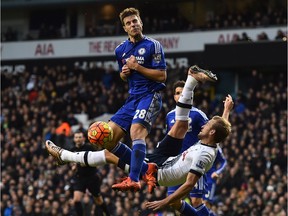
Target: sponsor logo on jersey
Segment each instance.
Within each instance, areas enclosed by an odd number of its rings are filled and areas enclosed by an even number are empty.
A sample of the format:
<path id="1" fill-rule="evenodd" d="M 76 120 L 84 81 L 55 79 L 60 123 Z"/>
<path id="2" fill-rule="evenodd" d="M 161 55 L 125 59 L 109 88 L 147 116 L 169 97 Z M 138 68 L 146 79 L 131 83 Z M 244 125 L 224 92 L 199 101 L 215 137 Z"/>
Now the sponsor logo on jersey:
<path id="1" fill-rule="evenodd" d="M 136 57 L 138 64 L 144 64 L 144 57 L 142 56 L 136 56 Z"/>
<path id="2" fill-rule="evenodd" d="M 199 162 L 195 165 L 199 168 L 202 169 L 204 168 L 204 162 L 202 161 L 198 161 Z"/>

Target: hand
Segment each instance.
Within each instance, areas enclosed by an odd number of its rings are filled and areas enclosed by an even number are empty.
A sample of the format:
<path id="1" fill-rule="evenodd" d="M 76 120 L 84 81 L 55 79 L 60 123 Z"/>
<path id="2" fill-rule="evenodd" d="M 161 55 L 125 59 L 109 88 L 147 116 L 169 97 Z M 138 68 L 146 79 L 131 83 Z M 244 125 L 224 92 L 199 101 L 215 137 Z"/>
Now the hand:
<path id="1" fill-rule="evenodd" d="M 136 57 L 133 55 L 131 55 L 126 61 L 126 65 L 127 65 L 129 69 L 136 70 L 136 69 L 138 65 L 138 63 Z"/>
<path id="2" fill-rule="evenodd" d="M 233 100 L 230 94 L 228 94 L 228 97 L 227 95 L 225 101 L 223 101 L 224 105 L 224 109 L 225 109 L 230 112 L 233 108 L 234 104 Z"/>
<path id="3" fill-rule="evenodd" d="M 129 66 L 125 65 L 122 67 L 122 72 L 121 70 L 120 77 L 125 81 L 127 81 L 127 77 L 130 76 L 131 72 L 131 70 L 127 67 Z"/>
<path id="4" fill-rule="evenodd" d="M 220 177 L 219 176 L 216 172 L 213 172 L 211 175 L 212 179 L 216 179 Z"/>
<path id="5" fill-rule="evenodd" d="M 122 68 L 121 74 L 122 72 L 125 76 L 129 76 L 131 73 L 131 71 L 127 65 L 125 64 Z"/>
<path id="6" fill-rule="evenodd" d="M 167 204 L 164 198 L 163 200 L 161 200 L 149 202 L 146 203 L 146 207 L 153 210 L 153 211 L 158 210 L 165 207 L 168 203 Z"/>
<path id="7" fill-rule="evenodd" d="M 71 169 L 74 173 L 75 172 L 77 171 L 77 164 L 75 163 L 73 163 Z"/>

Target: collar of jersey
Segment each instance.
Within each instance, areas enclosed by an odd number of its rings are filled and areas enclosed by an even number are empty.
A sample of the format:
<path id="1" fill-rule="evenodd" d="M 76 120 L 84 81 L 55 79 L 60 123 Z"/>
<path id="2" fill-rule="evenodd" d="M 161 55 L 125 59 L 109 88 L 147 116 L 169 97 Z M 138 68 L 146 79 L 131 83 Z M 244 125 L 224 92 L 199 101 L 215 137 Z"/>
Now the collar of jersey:
<path id="1" fill-rule="evenodd" d="M 217 144 L 213 145 L 209 145 L 202 143 L 199 144 L 209 147 L 216 148 L 217 148 Z"/>
<path id="2" fill-rule="evenodd" d="M 144 34 L 142 40 L 138 41 L 139 42 L 134 43 L 130 41 L 130 38 L 127 39 L 130 43 L 135 44 L 136 44 L 144 40 L 145 38 L 146 40 L 146 36 Z"/>

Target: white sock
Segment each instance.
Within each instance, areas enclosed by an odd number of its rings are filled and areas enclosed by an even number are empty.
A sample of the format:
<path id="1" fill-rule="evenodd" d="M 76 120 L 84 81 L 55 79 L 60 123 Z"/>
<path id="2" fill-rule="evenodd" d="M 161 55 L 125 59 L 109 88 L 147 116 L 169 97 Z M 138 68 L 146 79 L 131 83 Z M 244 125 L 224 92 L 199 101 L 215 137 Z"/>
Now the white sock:
<path id="1" fill-rule="evenodd" d="M 193 77 L 189 75 L 188 74 L 186 81 L 181 95 L 179 99 L 179 102 L 182 103 L 192 105 L 193 99 L 193 92 L 198 83 L 198 81 Z"/>
<path id="2" fill-rule="evenodd" d="M 86 165 L 84 157 L 85 153 L 85 151 L 77 152 L 72 152 L 67 150 L 63 150 L 61 154 L 61 159 L 66 162 L 74 162 L 79 163 L 82 165 Z M 104 151 L 98 151 L 96 152 L 88 151 L 87 156 L 87 162 L 91 167 L 95 167 L 97 166 L 106 164 L 106 160 Z"/>
<path id="3" fill-rule="evenodd" d="M 189 119 L 189 115 L 191 108 L 187 108 L 181 107 L 176 105 L 175 116 L 175 120 L 188 121 Z"/>
<path id="4" fill-rule="evenodd" d="M 193 102 L 194 90 L 198 83 L 198 81 L 193 77 L 189 75 L 188 75 L 181 95 L 178 101 L 179 102 L 186 105 L 191 105 L 192 107 Z M 191 108 L 186 107 L 176 106 L 175 117 L 176 120 L 187 121 L 188 121 Z"/>

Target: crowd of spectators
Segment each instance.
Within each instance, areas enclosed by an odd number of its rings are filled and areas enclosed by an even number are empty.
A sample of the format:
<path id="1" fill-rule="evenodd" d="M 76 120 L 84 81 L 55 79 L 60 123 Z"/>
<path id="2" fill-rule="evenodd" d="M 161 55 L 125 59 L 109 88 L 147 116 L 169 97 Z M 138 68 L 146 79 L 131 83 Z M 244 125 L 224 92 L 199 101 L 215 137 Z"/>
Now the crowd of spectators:
<path id="1" fill-rule="evenodd" d="M 56 166 L 52 157 L 47 154 L 43 144 L 43 140 L 50 139 L 63 146 L 72 142 L 72 137 L 56 132 L 60 124 L 67 121 L 70 125 L 82 127 L 82 123 L 75 118 L 74 114 L 85 113 L 92 119 L 104 113 L 114 113 L 123 103 L 127 95 L 127 85 L 121 81 L 117 72 L 111 69 L 97 68 L 84 71 L 78 68 L 70 69 L 63 65 L 54 67 L 46 65 L 42 67 L 36 67 L 31 71 L 25 71 L 21 73 L 13 73 L 1 72 L 1 180 L 0 184 L 1 192 L 1 215 L 7 216 L 44 215 L 75 215 L 71 188 L 73 173 L 69 164 L 64 166 Z M 287 80 L 286 73 L 269 72 L 270 73 L 253 70 L 249 76 L 247 90 L 234 94 L 235 108 L 231 114 L 232 134 L 222 145 L 224 153 L 228 160 L 228 166 L 219 180 L 213 210 L 217 215 L 234 216 L 242 215 L 285 216 L 287 211 Z M 153 194 L 148 194 L 144 184 L 142 191 L 135 193 L 130 192 L 124 193 L 111 190 L 111 185 L 124 175 L 123 171 L 112 165 L 106 165 L 98 168 L 103 180 L 101 192 L 113 216 L 122 216 L 149 215 L 144 206 L 145 201 L 150 200 L 160 199 L 166 196 L 166 187 L 158 187 Z M 167 88 L 163 93 L 163 109 L 152 129 L 152 133 L 147 140 L 147 152 L 152 152 L 157 143 L 164 135 L 164 119 L 167 112 L 175 107 L 171 83 L 168 81 Z M 214 98 L 209 89 L 214 88 L 210 84 L 200 86 L 195 93 L 195 106 L 203 110 L 209 116 L 222 113 L 222 100 Z M 87 194 L 83 200 L 87 216 L 93 214 L 95 207 Z M 163 215 L 172 215 L 172 210 L 168 208 L 162 211 Z"/>
<path id="2" fill-rule="evenodd" d="M 270 7 L 268 7 L 263 10 L 251 11 L 248 10 L 243 12 L 230 13 L 220 14 L 208 14 L 205 27 L 204 25 L 204 30 L 219 29 L 227 29 L 231 28 L 235 29 L 240 28 L 250 28 L 265 27 L 272 26 L 287 25 L 287 11 L 283 8 L 275 10 Z"/>
<path id="3" fill-rule="evenodd" d="M 177 32 L 185 32 L 227 29 L 238 29 L 262 27 L 281 26 L 287 25 L 287 11 L 283 8 L 279 8 L 263 7 L 265 8 L 260 10 L 244 11 L 228 12 L 220 14 L 216 10 L 202 15 L 207 17 L 206 18 L 205 24 L 196 24 L 190 21 L 181 14 L 182 13 L 174 9 L 172 13 L 167 16 L 167 11 L 159 9 L 156 13 L 143 14 L 143 21 L 145 24 L 145 33 L 150 34 L 154 33 Z M 63 23 L 57 27 L 54 25 L 46 23 L 42 23 L 38 30 L 38 33 L 32 35 L 30 32 L 23 38 L 18 38 L 18 30 L 12 27 L 3 30 L 1 34 L 1 41 L 31 40 L 72 38 L 76 36 L 70 34 L 67 24 Z M 112 36 L 117 36 L 125 34 L 118 17 L 115 19 L 100 19 L 95 21 L 94 24 L 85 24 L 85 34 L 80 36 L 81 37 Z M 269 40 L 265 35 L 265 31 L 257 40 Z M 274 40 L 277 38 L 270 38 L 270 40 Z"/>

